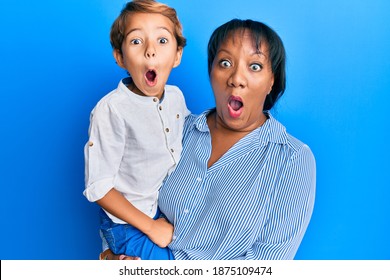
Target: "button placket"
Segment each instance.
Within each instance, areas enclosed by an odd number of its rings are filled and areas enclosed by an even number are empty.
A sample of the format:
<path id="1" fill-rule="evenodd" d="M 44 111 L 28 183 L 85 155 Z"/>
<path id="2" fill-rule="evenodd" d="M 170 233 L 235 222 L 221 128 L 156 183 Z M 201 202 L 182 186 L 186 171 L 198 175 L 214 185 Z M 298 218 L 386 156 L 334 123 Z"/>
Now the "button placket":
<path id="1" fill-rule="evenodd" d="M 174 156 L 175 150 L 172 141 L 174 140 L 171 138 L 175 136 L 170 134 L 172 134 L 171 126 L 171 123 L 169 119 L 169 116 L 166 115 L 167 111 L 164 110 L 164 105 L 163 107 L 162 103 L 158 103 L 156 106 L 157 111 L 160 117 L 161 123 L 162 121 L 163 130 L 165 134 L 165 137 L 166 145 L 174 160 L 176 163 L 176 157 Z M 155 102 L 159 101 L 158 98 L 153 98 L 154 103 Z M 174 115 L 177 118 L 181 117 L 178 115 L 180 114 L 176 114 L 176 116 Z M 172 114 L 171 117 L 172 118 Z"/>

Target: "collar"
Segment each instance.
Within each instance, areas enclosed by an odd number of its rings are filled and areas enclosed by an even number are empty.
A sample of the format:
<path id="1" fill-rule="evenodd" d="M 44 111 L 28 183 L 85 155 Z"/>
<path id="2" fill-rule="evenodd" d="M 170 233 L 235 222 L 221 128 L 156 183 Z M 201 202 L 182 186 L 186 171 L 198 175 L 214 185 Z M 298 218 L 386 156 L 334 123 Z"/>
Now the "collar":
<path id="1" fill-rule="evenodd" d="M 132 77 L 128 77 L 123 79 L 119 82 L 118 88 L 119 90 L 120 91 L 124 93 L 132 99 L 132 101 L 143 104 L 151 104 L 162 103 L 164 99 L 165 94 L 163 94 L 161 99 L 151 96 L 142 96 L 131 91 L 127 86 L 132 83 Z M 166 88 L 163 90 L 166 91 Z"/>
<path id="2" fill-rule="evenodd" d="M 254 140 L 264 144 L 270 142 L 278 144 L 287 144 L 288 140 L 288 136 L 285 128 L 280 122 L 275 119 L 269 111 L 265 111 L 267 118 L 266 122 L 261 126 L 256 129 L 247 135 Z M 209 132 L 209 128 L 207 124 L 207 117 L 210 113 L 215 111 L 215 107 L 214 109 L 210 109 L 205 111 L 195 118 L 193 122 L 193 128 L 194 128 L 201 132 Z"/>

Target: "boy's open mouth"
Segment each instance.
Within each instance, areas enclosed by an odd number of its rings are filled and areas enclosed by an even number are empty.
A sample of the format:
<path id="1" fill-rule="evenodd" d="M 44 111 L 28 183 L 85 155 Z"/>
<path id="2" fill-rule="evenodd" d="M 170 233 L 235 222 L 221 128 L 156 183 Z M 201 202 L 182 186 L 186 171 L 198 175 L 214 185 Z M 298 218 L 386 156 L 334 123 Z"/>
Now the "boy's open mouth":
<path id="1" fill-rule="evenodd" d="M 148 70 L 145 75 L 146 81 L 149 86 L 153 86 L 155 85 L 157 80 L 156 77 L 157 79 L 157 74 L 155 70 Z"/>

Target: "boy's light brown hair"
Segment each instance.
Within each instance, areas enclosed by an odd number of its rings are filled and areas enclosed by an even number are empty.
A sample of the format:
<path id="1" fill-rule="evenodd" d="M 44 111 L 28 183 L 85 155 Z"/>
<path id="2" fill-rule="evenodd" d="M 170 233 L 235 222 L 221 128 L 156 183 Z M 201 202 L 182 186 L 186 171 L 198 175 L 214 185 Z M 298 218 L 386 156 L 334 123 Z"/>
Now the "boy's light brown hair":
<path id="1" fill-rule="evenodd" d="M 157 2 L 153 0 L 134 0 L 127 3 L 116 20 L 114 22 L 112 25 L 110 35 L 110 42 L 113 49 L 117 49 L 121 53 L 122 44 L 125 37 L 126 20 L 128 16 L 132 13 L 155 13 L 160 14 L 169 18 L 173 22 L 174 26 L 174 35 L 176 39 L 178 48 L 184 48 L 186 44 L 186 39 L 182 33 L 182 26 L 177 16 L 176 10 L 164 4 Z"/>

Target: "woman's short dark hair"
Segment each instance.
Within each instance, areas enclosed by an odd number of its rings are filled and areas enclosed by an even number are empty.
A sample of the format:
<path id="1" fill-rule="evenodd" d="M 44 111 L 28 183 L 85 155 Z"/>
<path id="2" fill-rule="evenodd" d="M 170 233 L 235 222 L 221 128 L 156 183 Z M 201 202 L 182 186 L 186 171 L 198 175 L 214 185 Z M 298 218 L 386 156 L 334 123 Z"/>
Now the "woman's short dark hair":
<path id="1" fill-rule="evenodd" d="M 266 43 L 269 51 L 269 56 L 274 77 L 274 83 L 271 92 L 267 96 L 265 101 L 263 110 L 270 110 L 276 102 L 284 93 L 286 85 L 286 75 L 285 71 L 286 57 L 285 51 L 282 40 L 280 38 L 277 33 L 265 24 L 260 22 L 247 19 L 247 20 L 234 19 L 217 28 L 211 36 L 208 45 L 208 73 L 210 75 L 214 59 L 221 44 L 233 33 L 237 31 L 249 31 L 251 35 L 257 50 L 260 50 L 261 43 Z"/>

